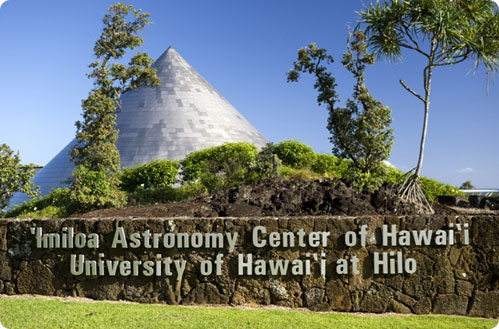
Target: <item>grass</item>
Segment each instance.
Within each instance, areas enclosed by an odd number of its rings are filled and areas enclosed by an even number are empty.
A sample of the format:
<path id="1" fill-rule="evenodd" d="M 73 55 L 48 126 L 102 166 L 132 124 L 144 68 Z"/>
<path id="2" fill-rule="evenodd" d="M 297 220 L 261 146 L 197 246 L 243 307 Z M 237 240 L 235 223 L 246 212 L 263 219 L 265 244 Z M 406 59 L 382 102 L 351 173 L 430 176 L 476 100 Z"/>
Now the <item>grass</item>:
<path id="1" fill-rule="evenodd" d="M 7 329 L 22 328 L 107 328 L 229 328 L 349 328 L 366 328 L 370 329 L 379 328 L 394 329 L 409 328 L 413 329 L 422 328 L 450 328 L 448 329 L 492 328 L 497 325 L 497 320 L 471 318 L 452 316 L 430 316 L 360 315 L 340 313 L 319 313 L 303 311 L 251 309 L 245 310 L 236 308 L 194 307 L 101 302 L 81 302 L 51 299 L 41 297 L 33 298 L 18 297 L 12 298 L 0 298 L 0 321 Z"/>

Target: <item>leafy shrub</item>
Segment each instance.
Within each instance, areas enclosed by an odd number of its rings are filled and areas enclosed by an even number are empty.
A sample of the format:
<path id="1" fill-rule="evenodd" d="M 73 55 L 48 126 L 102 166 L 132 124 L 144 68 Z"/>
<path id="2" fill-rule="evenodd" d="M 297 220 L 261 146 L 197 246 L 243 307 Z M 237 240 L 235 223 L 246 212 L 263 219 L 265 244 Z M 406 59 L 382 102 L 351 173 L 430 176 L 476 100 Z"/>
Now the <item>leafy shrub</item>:
<path id="1" fill-rule="evenodd" d="M 384 172 L 383 167 L 379 167 L 375 173 L 367 172 L 363 172 L 357 168 L 352 168 L 351 178 L 353 181 L 353 186 L 354 186 L 360 189 L 367 189 L 373 191 L 378 190 L 382 186 L 385 181 L 384 180 L 385 173 Z"/>
<path id="2" fill-rule="evenodd" d="M 48 206 L 48 207 L 38 210 L 31 212 L 24 213 L 17 217 L 24 218 L 36 219 L 45 218 L 62 218 L 70 215 L 67 214 L 67 213 L 65 208 L 61 207 L 52 206 Z"/>
<path id="3" fill-rule="evenodd" d="M 258 179 L 262 179 L 268 177 L 272 175 L 276 175 L 279 173 L 282 166 L 282 162 L 274 151 L 275 147 L 273 143 L 269 143 L 263 147 L 258 153 L 256 157 L 256 161 L 255 170 L 258 176 Z"/>
<path id="4" fill-rule="evenodd" d="M 423 189 L 426 193 L 429 200 L 433 201 L 437 199 L 438 196 L 445 195 L 463 195 L 459 188 L 427 177 L 421 176 L 420 179 Z"/>
<path id="5" fill-rule="evenodd" d="M 310 168 L 315 161 L 316 155 L 312 148 L 309 146 L 296 140 L 289 140 L 278 143 L 274 147 L 274 153 L 277 155 L 284 165 L 297 169 Z"/>
<path id="6" fill-rule="evenodd" d="M 314 172 L 309 169 L 297 169 L 287 166 L 282 166 L 280 174 L 284 177 L 288 179 L 308 180 L 312 180 L 324 178 L 325 176 L 318 173 Z"/>
<path id="7" fill-rule="evenodd" d="M 190 184 L 185 184 L 176 188 L 168 187 L 153 189 L 137 191 L 133 193 L 128 193 L 128 204 L 131 205 L 142 204 L 140 205 L 159 203 L 165 203 L 173 201 L 179 201 L 186 200 L 204 193 L 207 191 L 206 187 L 201 184 L 201 182 L 198 182 Z"/>
<path id="8" fill-rule="evenodd" d="M 315 160 L 312 165 L 312 170 L 317 173 L 322 174 L 326 174 L 331 175 L 335 177 L 339 177 L 339 175 L 332 174 L 337 172 L 338 162 L 339 164 L 339 159 L 336 157 L 332 155 L 328 154 L 317 154 Z"/>
<path id="9" fill-rule="evenodd" d="M 117 188 L 119 181 L 119 176 L 114 174 L 107 174 L 101 171 L 88 170 L 85 166 L 79 165 L 73 172 L 74 179 L 70 195 L 70 199 L 75 208 L 76 211 L 81 212 L 92 211 L 90 210 L 124 206 L 126 203 L 126 194 Z"/>
<path id="10" fill-rule="evenodd" d="M 348 159 L 339 159 L 339 162 L 336 170 L 337 170 L 338 177 L 343 178 L 351 178 L 353 170 L 352 169 L 352 161 Z"/>
<path id="11" fill-rule="evenodd" d="M 256 158 L 257 149 L 254 145 L 247 143 L 227 143 L 221 145 L 190 153 L 180 162 L 182 169 L 183 182 L 188 183 L 201 180 L 209 190 L 222 186 L 225 188 L 238 185 L 252 181 L 255 176 L 254 170 Z"/>
<path id="12" fill-rule="evenodd" d="M 230 182 L 226 175 L 218 174 L 213 173 L 208 171 L 202 173 L 199 182 L 210 192 L 221 190 L 225 188 L 229 188 L 235 186 L 243 184 L 244 181 L 234 181 Z"/>
<path id="13" fill-rule="evenodd" d="M 68 216 L 72 214 L 73 210 L 69 196 L 69 189 L 62 189 L 58 188 L 45 196 L 37 198 L 16 206 L 6 213 L 6 217 L 38 218 L 58 218 Z"/>
<path id="14" fill-rule="evenodd" d="M 132 193 L 137 191 L 171 187 L 173 183 L 175 183 L 179 167 L 179 163 L 176 161 L 162 160 L 157 160 L 129 168 L 125 168 L 121 176 L 121 181 L 120 188 L 125 191 Z"/>
<path id="15" fill-rule="evenodd" d="M 345 159 L 341 159 L 329 154 L 316 154 L 316 158 L 311 168 L 315 172 L 324 175 L 328 177 L 345 178 L 351 178 L 352 173 L 351 164 L 351 160 Z"/>
<path id="16" fill-rule="evenodd" d="M 386 166 L 386 169 L 384 179 L 385 182 L 395 184 L 397 185 L 402 183 L 404 179 L 404 173 L 398 169 L 390 166 Z"/>

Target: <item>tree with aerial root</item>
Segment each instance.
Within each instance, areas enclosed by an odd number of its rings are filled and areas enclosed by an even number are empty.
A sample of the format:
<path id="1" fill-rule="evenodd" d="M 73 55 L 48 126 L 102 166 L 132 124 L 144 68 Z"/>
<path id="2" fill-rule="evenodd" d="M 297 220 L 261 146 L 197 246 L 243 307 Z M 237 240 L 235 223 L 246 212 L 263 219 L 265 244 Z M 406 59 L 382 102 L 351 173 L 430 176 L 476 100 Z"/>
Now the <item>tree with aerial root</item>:
<path id="1" fill-rule="evenodd" d="M 465 61 L 469 59 L 474 60 L 475 69 L 482 63 L 489 73 L 495 74 L 499 66 L 499 15 L 492 0 L 388 0 L 380 4 L 379 0 L 375 5 L 371 3 L 360 12 L 360 22 L 358 28 L 364 29 L 368 37 L 369 45 L 377 52 L 378 56 L 387 58 L 393 61 L 401 58 L 403 48 L 417 53 L 424 57 L 426 65 L 423 70 L 423 94 L 419 93 L 410 87 L 401 79 L 400 83 L 404 89 L 421 101 L 424 106 L 424 119 L 417 166 L 408 172 L 399 190 L 400 196 L 405 200 L 415 204 L 418 208 L 420 213 L 434 213 L 422 188 L 419 178 L 423 161 L 428 121 L 432 75 L 434 69 L 443 66 L 451 66 Z"/>

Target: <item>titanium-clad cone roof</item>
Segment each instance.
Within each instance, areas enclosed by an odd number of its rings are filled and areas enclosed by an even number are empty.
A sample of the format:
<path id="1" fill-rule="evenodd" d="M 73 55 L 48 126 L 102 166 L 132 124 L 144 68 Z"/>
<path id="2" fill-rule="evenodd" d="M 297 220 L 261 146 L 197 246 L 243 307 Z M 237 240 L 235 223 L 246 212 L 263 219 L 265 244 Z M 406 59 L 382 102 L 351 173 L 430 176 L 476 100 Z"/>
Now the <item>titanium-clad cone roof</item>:
<path id="1" fill-rule="evenodd" d="M 162 85 L 156 88 L 143 88 L 121 95 L 121 110 L 118 114 L 117 123 L 119 134 L 117 145 L 120 152 L 122 167 L 127 167 L 158 159 L 181 159 L 191 152 L 228 142 L 249 142 L 260 148 L 268 142 L 244 117 L 170 46 L 152 65 L 156 70 Z M 41 170 L 35 176 L 34 183 L 40 187 L 41 195 L 45 195 L 56 188 L 64 186 L 63 181 L 70 178 L 74 167 L 70 160 L 69 153 L 76 140 L 73 140 Z M 19 204 L 28 199 L 25 194 L 17 193 L 11 201 L 11 205 Z"/>
<path id="2" fill-rule="evenodd" d="M 125 167 L 157 159 L 181 159 L 191 152 L 205 148 L 229 142 L 248 142 L 260 147 L 267 143 L 266 139 L 222 96 L 171 47 L 153 64 L 161 81 L 161 86 L 157 88 L 145 88 L 124 94 L 122 98 L 122 110 L 117 119 L 118 128 L 120 132 L 117 144 L 121 157 L 121 165 Z"/>

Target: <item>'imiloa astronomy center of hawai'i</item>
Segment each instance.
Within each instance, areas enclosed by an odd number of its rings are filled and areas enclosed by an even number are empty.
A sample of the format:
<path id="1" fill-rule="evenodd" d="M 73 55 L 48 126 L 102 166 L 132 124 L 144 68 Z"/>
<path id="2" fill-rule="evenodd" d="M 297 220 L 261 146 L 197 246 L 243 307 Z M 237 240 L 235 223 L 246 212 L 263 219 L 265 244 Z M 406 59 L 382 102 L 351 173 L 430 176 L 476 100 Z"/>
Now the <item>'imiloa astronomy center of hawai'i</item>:
<path id="1" fill-rule="evenodd" d="M 346 160 L 314 152 L 306 145 L 293 141 L 273 145 L 173 48 L 169 47 L 152 65 L 160 81 L 159 87 L 144 86 L 122 94 L 116 119 L 117 143 L 122 169 L 138 168 L 155 160 L 173 160 L 174 174 L 168 184 L 151 187 L 140 183 L 128 194 L 130 207 L 102 209 L 65 218 L 0 218 L 0 294 L 31 294 L 86 297 L 101 300 L 124 300 L 145 303 L 246 305 L 276 305 L 295 308 L 306 307 L 315 311 L 426 314 L 447 314 L 494 318 L 499 317 L 499 215 L 496 210 L 498 199 L 492 196 L 441 196 L 440 200 L 452 206 L 434 203 L 435 213 L 418 213 L 412 205 L 400 199 L 392 187 L 403 174 L 393 168 L 383 167 L 398 178 L 375 186 L 357 186 L 359 176 L 367 182 L 375 171 L 351 174 L 355 158 Z M 75 168 L 69 154 L 78 141 L 73 138 L 32 180 L 46 198 L 56 189 L 70 187 Z M 308 67 L 321 50 L 313 44 L 301 51 L 294 70 L 316 74 L 318 90 L 334 90 L 334 81 L 321 86 L 330 77 L 320 69 L 327 57 Z M 349 107 L 359 99 L 381 113 L 385 108 L 370 95 L 364 85 L 362 65 L 356 62 L 358 84 Z M 10 200 L 10 211 L 28 200 L 27 194 L 17 192 Z M 367 137 L 361 129 L 367 125 L 352 126 L 350 132 L 356 129 L 365 142 L 381 120 L 371 124 Z M 44 199 L 55 209 L 70 195 L 60 191 L 60 199 Z M 179 182 L 188 167 L 194 178 L 184 185 Z M 290 161 L 305 153 L 302 167 Z M 440 188 L 462 194 L 458 189 L 435 183 Z M 365 42 L 363 33 L 357 31 L 352 37 Z M 153 169 L 147 179 L 165 174 Z M 181 161 L 192 154 L 196 155 L 189 165 Z M 336 100 L 324 101 L 333 112 Z M 335 125 L 337 117 L 330 116 L 328 128 Z M 228 159 L 226 164 L 215 161 L 210 156 Z M 365 64 L 372 62 L 367 54 L 361 54 Z M 360 109 L 351 119 L 356 120 L 362 115 Z M 421 177 L 422 184 L 434 181 Z M 235 142 L 241 149 L 229 148 Z M 298 78 L 289 73 L 290 82 Z"/>

